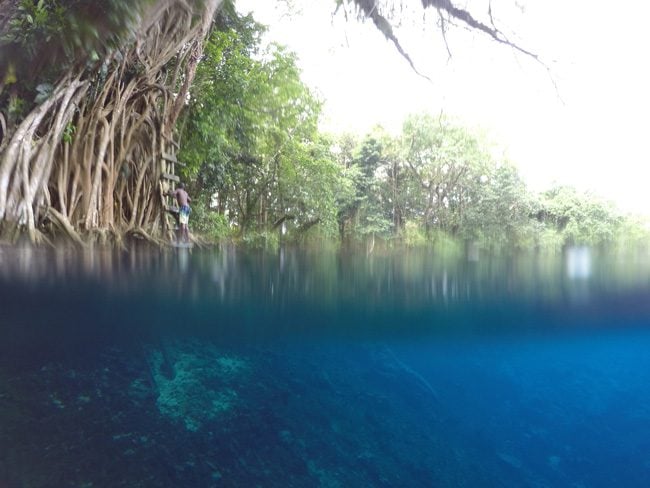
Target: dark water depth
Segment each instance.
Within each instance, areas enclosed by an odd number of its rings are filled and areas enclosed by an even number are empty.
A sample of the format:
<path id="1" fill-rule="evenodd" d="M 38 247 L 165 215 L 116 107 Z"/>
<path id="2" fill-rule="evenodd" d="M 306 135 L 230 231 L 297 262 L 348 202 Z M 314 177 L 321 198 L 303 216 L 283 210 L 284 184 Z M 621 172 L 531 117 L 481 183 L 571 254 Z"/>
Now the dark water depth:
<path id="1" fill-rule="evenodd" d="M 361 255 L 286 249 L 256 253 L 226 248 L 208 251 L 122 252 L 0 248 L 0 488 L 11 487 L 566 487 L 650 487 L 650 257 L 570 249 L 561 256 L 441 257 L 429 252 L 402 251 L 384 255 Z"/>

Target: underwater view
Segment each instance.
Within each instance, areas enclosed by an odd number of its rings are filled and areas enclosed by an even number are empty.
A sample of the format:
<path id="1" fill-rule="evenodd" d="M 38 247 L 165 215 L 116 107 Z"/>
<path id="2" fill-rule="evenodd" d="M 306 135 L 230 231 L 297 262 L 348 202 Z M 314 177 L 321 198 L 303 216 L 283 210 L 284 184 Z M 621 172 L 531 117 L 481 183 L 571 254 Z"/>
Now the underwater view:
<path id="1" fill-rule="evenodd" d="M 629 253 L 607 254 L 584 248 L 567 249 L 562 255 L 444 256 L 413 250 L 353 254 L 337 251 L 285 249 L 256 253 L 226 246 L 208 250 L 73 251 L 64 249 L 0 248 L 0 487 L 577 487 L 650 487 L 650 256 Z"/>

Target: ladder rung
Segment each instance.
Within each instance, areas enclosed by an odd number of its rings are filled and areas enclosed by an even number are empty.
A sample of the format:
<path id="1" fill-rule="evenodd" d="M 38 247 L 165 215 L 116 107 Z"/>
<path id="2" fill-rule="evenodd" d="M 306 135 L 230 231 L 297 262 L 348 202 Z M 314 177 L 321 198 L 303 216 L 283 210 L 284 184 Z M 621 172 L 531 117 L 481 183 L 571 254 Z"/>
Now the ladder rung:
<path id="1" fill-rule="evenodd" d="M 179 180 L 181 179 L 177 176 L 173 174 L 166 173 L 162 173 L 161 176 L 161 178 L 177 182 L 181 181 Z"/>

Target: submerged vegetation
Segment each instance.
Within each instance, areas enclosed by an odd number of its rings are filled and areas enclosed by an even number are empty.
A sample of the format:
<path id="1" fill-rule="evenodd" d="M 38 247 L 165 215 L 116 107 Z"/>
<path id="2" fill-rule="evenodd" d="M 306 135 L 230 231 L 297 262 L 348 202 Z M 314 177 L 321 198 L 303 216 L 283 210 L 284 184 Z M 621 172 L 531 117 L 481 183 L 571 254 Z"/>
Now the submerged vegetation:
<path id="1" fill-rule="evenodd" d="M 173 235 L 173 219 L 167 219 L 165 158 L 185 162 L 181 171 L 193 197 L 192 231 L 213 241 L 228 239 L 274 247 L 278 242 L 332 242 L 346 246 L 432 245 L 451 250 L 462 247 L 559 249 L 566 245 L 643 245 L 649 236 L 645 223 L 622 214 L 607 202 L 560 186 L 538 195 L 527 189 L 513 163 L 494 153 L 483 139 L 448 117 L 417 113 L 408 117 L 398 135 L 377 127 L 366 135 L 322 133 L 317 126 L 322 102 L 302 80 L 295 55 L 282 46 L 262 43 L 263 27 L 250 16 L 237 15 L 233 2 L 218 0 L 141 0 L 135 3 L 112 0 L 99 5 L 92 1 L 0 0 L 0 239 L 15 242 L 22 234 L 37 242 L 62 235 L 82 245 L 95 240 L 121 242 L 125 236 L 136 236 L 163 243 Z M 448 3 L 424 2 L 424 7 L 432 7 L 520 51 L 527 52 L 498 38 L 499 33 Z M 366 1 L 351 2 L 362 17 L 368 17 L 403 52 L 389 25 L 390 9 L 369 9 Z"/>

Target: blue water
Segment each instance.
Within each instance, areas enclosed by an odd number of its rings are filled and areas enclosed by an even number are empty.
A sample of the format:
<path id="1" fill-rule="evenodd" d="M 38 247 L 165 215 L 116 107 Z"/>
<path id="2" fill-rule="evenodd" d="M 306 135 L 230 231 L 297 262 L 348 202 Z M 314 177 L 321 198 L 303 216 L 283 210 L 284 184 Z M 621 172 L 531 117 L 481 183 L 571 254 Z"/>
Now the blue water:
<path id="1" fill-rule="evenodd" d="M 572 249 L 559 257 L 529 256 L 443 258 L 429 252 L 405 251 L 373 255 L 291 250 L 252 252 L 230 249 L 155 252 L 145 249 L 116 252 L 0 248 L 0 487 L 482 487 L 647 487 L 650 480 L 650 257 Z"/>

